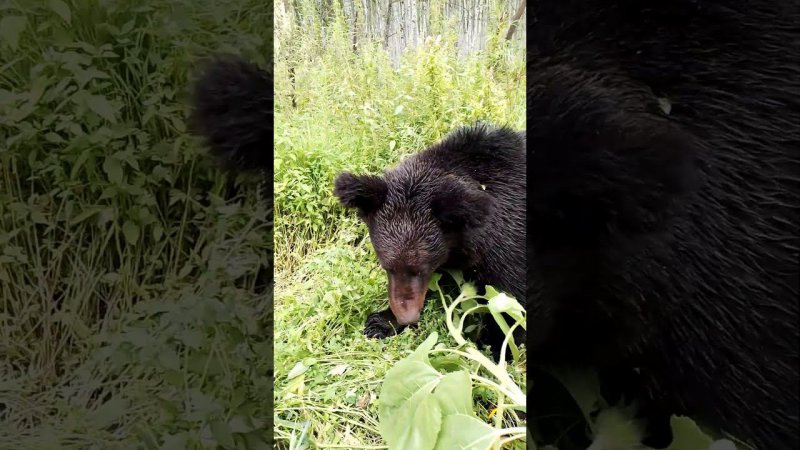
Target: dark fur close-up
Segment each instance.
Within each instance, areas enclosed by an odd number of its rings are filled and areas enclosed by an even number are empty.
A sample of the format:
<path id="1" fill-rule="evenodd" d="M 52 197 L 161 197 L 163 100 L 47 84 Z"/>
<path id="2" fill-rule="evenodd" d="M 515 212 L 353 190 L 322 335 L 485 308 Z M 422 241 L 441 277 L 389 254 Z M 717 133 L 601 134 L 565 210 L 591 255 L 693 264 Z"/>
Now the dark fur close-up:
<path id="1" fill-rule="evenodd" d="M 189 123 L 192 132 L 202 138 L 217 164 L 233 173 L 257 173 L 263 177 L 263 198 L 272 203 L 273 155 L 273 78 L 271 72 L 260 68 L 241 57 L 232 55 L 218 55 L 203 64 L 199 70 L 191 91 L 191 112 Z"/>
<path id="2" fill-rule="evenodd" d="M 797 1 L 584 1 L 546 0 L 532 4 L 528 70 L 528 300 L 529 358 L 535 364 L 590 364 L 599 370 L 602 380 L 629 379 L 621 394 L 644 400 L 642 412 L 649 421 L 647 444 L 662 449 L 670 443 L 669 414 L 686 415 L 764 450 L 800 448 L 798 418 L 798 343 L 798 227 L 800 151 L 800 8 Z"/>
<path id="3" fill-rule="evenodd" d="M 336 178 L 334 192 L 344 205 L 355 209 L 368 226 L 370 237 L 381 265 L 388 273 L 389 309 L 369 315 L 364 333 L 371 337 L 384 338 L 417 321 L 423 308 L 429 279 L 439 269 L 459 269 L 480 286 L 490 285 L 510 293 L 524 304 L 525 259 L 525 133 L 509 129 L 477 125 L 456 130 L 434 145 L 406 159 L 380 176 L 343 173 Z"/>
<path id="4" fill-rule="evenodd" d="M 273 76 L 271 70 L 265 70 L 239 56 L 223 54 L 214 56 L 201 65 L 190 90 L 190 114 L 188 122 L 192 133 L 201 138 L 211 157 L 217 165 L 232 175 L 231 181 L 239 175 L 251 175 L 258 182 L 260 197 L 267 207 L 265 219 L 270 223 L 273 219 L 274 190 L 273 181 L 273 131 Z M 259 289 L 265 291 L 272 289 L 273 271 L 271 267 L 264 267 L 258 274 Z"/>

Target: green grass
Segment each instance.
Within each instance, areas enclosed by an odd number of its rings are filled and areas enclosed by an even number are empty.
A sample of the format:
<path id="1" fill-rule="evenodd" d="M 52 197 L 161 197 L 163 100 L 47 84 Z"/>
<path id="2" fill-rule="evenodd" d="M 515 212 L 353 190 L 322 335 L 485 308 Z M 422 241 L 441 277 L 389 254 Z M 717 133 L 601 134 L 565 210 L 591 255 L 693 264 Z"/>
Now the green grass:
<path id="1" fill-rule="evenodd" d="M 393 68 L 385 52 L 377 45 L 363 45 L 358 53 L 352 52 L 341 17 L 334 17 L 324 49 L 319 42 L 318 29 L 306 26 L 301 30 L 281 26 L 283 18 L 276 16 L 276 37 L 275 202 L 276 298 L 275 303 L 276 437 L 284 448 L 301 448 L 308 443 L 313 448 L 381 448 L 385 445 L 378 433 L 376 401 L 385 372 L 420 344 L 434 329 L 447 342 L 442 308 L 438 301 L 429 300 L 418 332 L 409 331 L 387 340 L 367 340 L 363 335 L 363 325 L 368 313 L 387 307 L 386 279 L 367 237 L 366 227 L 351 213 L 340 207 L 331 192 L 335 175 L 342 170 L 377 173 L 438 140 L 455 127 L 481 119 L 524 129 L 525 107 L 524 49 L 505 48 L 495 37 L 488 51 L 463 60 L 457 59 L 452 36 L 445 36 L 405 55 L 399 68 Z M 508 370 L 524 384 L 525 360 Z M 491 404 L 480 404 L 479 416 L 486 419 Z M 289 77 L 289 67 L 294 68 L 294 86 Z"/>
<path id="2" fill-rule="evenodd" d="M 216 51 L 242 53 L 263 64 L 272 52 L 271 3 L 252 0 L 161 0 L 142 2 L 126 0 L 1 0 L 0 31 L 0 448 L 214 448 L 217 444 L 264 449 L 271 417 L 268 373 L 271 351 L 263 341 L 269 317 L 269 298 L 257 288 L 259 271 L 271 270 L 272 234 L 253 182 L 231 183 L 205 159 L 197 142 L 185 132 L 185 89 L 198 60 Z"/>

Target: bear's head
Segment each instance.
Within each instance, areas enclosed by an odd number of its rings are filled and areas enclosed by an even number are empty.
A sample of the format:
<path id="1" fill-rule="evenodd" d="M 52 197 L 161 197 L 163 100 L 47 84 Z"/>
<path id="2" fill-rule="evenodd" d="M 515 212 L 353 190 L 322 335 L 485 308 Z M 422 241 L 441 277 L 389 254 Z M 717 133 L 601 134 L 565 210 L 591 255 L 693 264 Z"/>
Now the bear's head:
<path id="1" fill-rule="evenodd" d="M 412 157 L 398 167 L 380 176 L 343 173 L 336 178 L 334 193 L 345 207 L 355 209 L 368 227 L 370 238 L 381 265 L 387 271 L 389 290 L 389 305 L 399 324 L 406 325 L 417 322 L 423 307 L 429 281 L 433 273 L 445 265 L 457 267 L 464 262 L 459 251 L 468 239 L 468 235 L 484 225 L 492 207 L 492 198 L 473 180 L 435 170 L 419 158 Z"/>

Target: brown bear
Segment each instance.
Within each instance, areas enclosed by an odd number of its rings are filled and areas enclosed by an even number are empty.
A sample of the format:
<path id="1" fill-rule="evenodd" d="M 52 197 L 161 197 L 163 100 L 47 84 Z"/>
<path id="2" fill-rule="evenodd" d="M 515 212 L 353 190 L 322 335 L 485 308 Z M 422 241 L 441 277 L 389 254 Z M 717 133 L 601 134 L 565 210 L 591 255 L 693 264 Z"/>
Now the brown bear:
<path id="1" fill-rule="evenodd" d="M 525 300 L 525 191 L 526 184 L 525 133 L 507 128 L 479 124 L 455 130 L 439 142 L 401 162 L 397 167 L 386 171 L 382 176 L 341 173 L 335 181 L 335 194 L 346 207 L 355 209 L 367 225 L 370 238 L 380 263 L 388 275 L 389 309 L 371 314 L 366 321 L 365 334 L 370 337 L 384 338 L 418 321 L 423 308 L 429 280 L 434 272 L 441 269 L 459 269 L 480 287 L 490 285 L 507 292 L 523 304 Z"/>

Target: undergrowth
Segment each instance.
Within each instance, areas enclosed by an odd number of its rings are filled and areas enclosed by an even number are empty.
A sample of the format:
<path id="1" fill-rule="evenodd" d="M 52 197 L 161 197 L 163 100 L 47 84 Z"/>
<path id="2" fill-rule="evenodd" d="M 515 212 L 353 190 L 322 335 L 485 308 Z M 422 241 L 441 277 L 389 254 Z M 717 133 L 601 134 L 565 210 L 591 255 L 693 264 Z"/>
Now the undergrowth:
<path id="1" fill-rule="evenodd" d="M 143 2 L 128 0 L 1 0 L 0 14 L 0 449 L 163 448 L 267 448 L 272 416 L 270 385 L 271 347 L 264 343 L 270 316 L 270 292 L 263 288 L 271 274 L 272 232 L 254 184 L 228 180 L 209 163 L 198 143 L 187 134 L 185 89 L 200 59 L 217 52 L 242 53 L 264 65 L 272 50 L 271 3 L 248 0 L 159 0 Z"/>

